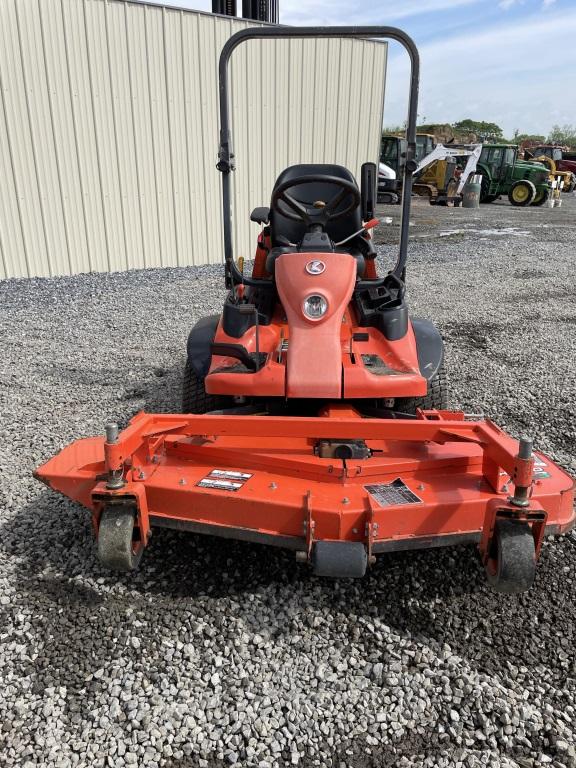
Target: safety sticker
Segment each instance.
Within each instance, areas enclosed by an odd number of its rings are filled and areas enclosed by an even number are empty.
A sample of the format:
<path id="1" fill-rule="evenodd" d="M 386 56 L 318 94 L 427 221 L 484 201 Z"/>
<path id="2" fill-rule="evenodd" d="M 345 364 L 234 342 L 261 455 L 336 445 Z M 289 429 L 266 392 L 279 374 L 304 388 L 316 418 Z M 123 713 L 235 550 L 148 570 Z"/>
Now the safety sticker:
<path id="1" fill-rule="evenodd" d="M 543 459 L 538 456 L 534 454 L 533 456 L 534 462 L 533 477 L 536 479 L 543 479 L 551 477 L 551 474 L 543 467 L 547 467 L 547 463 Z"/>
<path id="2" fill-rule="evenodd" d="M 235 492 L 242 488 L 246 481 L 252 477 L 252 474 L 235 471 L 214 469 L 205 477 L 198 482 L 197 486 L 203 488 L 208 488 Z"/>
<path id="3" fill-rule="evenodd" d="M 364 487 L 380 506 L 407 505 L 422 503 L 422 499 L 412 492 L 400 478 L 399 478 L 388 484 L 369 485 Z"/>
<path id="4" fill-rule="evenodd" d="M 533 477 L 536 479 L 540 479 L 547 478 L 551 477 L 550 473 L 545 470 L 541 467 L 536 467 L 535 465 L 533 472 Z"/>
<path id="5" fill-rule="evenodd" d="M 227 470 L 223 470 L 213 469 L 209 476 L 220 478 L 218 479 L 226 479 L 239 480 L 244 482 L 252 477 L 252 474 L 244 473 L 236 471 Z"/>

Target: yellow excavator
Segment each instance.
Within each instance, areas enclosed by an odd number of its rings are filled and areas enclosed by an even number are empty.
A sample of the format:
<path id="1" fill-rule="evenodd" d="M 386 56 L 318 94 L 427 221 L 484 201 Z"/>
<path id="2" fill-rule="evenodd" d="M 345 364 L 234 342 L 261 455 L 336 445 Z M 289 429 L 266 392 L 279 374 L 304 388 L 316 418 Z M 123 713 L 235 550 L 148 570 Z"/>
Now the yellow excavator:
<path id="1" fill-rule="evenodd" d="M 432 145 L 431 140 L 427 145 L 423 144 L 428 150 L 416 158 L 419 163 L 414 175 L 413 194 L 428 197 L 432 205 L 447 205 L 452 202 L 457 207 L 462 199 L 462 191 L 467 180 L 474 173 L 482 148 L 481 144 L 459 145 Z M 402 169 L 405 156 L 405 147 L 399 137 L 387 136 L 382 139 L 382 152 L 379 172 L 378 195 L 378 202 L 391 203 L 400 203 L 402 193 L 401 182 L 401 175 L 396 172 L 398 168 Z M 422 135 L 422 138 L 433 139 L 427 135 Z"/>
<path id="2" fill-rule="evenodd" d="M 446 145 L 438 144 L 430 153 L 421 160 L 414 174 L 413 192 L 422 196 L 428 196 L 432 205 L 447 205 L 451 202 L 456 206 L 460 205 L 463 189 L 468 179 L 475 171 L 482 149 L 482 144 L 456 145 Z"/>

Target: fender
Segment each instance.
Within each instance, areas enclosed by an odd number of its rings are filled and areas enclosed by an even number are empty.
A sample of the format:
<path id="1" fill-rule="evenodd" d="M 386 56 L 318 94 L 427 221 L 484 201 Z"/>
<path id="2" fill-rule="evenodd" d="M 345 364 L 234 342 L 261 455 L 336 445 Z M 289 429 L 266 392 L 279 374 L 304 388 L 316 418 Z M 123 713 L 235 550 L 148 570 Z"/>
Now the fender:
<path id="1" fill-rule="evenodd" d="M 199 378 L 204 379 L 208 372 L 211 361 L 211 345 L 214 339 L 218 325 L 221 317 L 217 314 L 201 318 L 193 327 L 189 335 L 187 343 L 187 354 L 188 360 L 194 371 Z"/>
<path id="2" fill-rule="evenodd" d="M 439 332 L 432 322 L 424 319 L 414 318 L 411 320 L 416 342 L 419 368 L 422 375 L 429 381 L 436 375 L 442 364 L 444 359 L 444 345 L 443 340 Z"/>

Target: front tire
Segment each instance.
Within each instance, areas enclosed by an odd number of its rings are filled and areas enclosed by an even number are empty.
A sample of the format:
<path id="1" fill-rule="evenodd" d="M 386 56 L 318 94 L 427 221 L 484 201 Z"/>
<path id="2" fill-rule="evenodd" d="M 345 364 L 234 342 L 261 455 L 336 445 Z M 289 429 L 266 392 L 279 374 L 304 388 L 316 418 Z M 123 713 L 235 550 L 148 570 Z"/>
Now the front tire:
<path id="1" fill-rule="evenodd" d="M 530 206 L 538 207 L 543 205 L 547 202 L 548 198 L 548 189 L 538 189 L 535 197 Z"/>
<path id="2" fill-rule="evenodd" d="M 508 194 L 508 198 L 510 203 L 515 206 L 524 207 L 532 204 L 536 196 L 536 187 L 532 182 L 526 179 L 522 179 L 513 184 Z"/>
<path id="3" fill-rule="evenodd" d="M 535 544 L 529 523 L 501 519 L 496 522 L 488 559 L 486 563 L 486 575 L 488 583 L 498 592 L 513 594 L 527 591 L 532 586 L 535 576 L 536 567 Z"/>
<path id="4" fill-rule="evenodd" d="M 446 372 L 444 363 L 442 363 L 435 375 L 428 381 L 428 391 L 426 395 L 422 397 L 410 398 L 398 398 L 395 403 L 394 410 L 399 413 L 415 414 L 417 409 L 428 410 L 446 410 L 448 405 L 448 385 Z"/>
<path id="5" fill-rule="evenodd" d="M 223 407 L 223 398 L 220 396 L 208 394 L 205 389 L 205 381 L 197 375 L 189 361 L 187 360 L 185 368 L 183 380 L 182 413 L 201 414 L 220 409 Z"/>
<path id="6" fill-rule="evenodd" d="M 483 204 L 488 204 L 493 202 L 497 199 L 498 195 L 493 195 L 489 193 L 490 185 L 489 181 L 483 175 L 481 184 L 480 203 Z"/>

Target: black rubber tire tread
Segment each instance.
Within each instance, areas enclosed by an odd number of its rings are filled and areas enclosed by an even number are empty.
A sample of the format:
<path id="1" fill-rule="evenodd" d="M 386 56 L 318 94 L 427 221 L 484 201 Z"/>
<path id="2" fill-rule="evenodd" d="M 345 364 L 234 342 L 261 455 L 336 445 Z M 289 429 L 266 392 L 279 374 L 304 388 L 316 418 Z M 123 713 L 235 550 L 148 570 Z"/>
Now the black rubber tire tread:
<path id="1" fill-rule="evenodd" d="M 488 582 L 494 590 L 504 593 L 514 594 L 524 592 L 530 589 L 534 581 L 536 568 L 535 545 L 529 523 L 501 519 L 496 522 L 490 555 L 490 559 L 486 567 L 486 575 Z"/>
<path id="2" fill-rule="evenodd" d="M 202 414 L 219 409 L 223 407 L 223 398 L 219 396 L 213 395 L 206 393 L 204 380 L 199 378 L 188 360 L 185 367 L 183 382 L 182 409 L 182 413 Z"/>
<path id="3" fill-rule="evenodd" d="M 492 195 L 488 194 L 489 184 L 488 180 L 483 177 L 481 183 L 480 204 L 488 204 L 493 202 L 497 199 L 498 195 Z"/>
<path id="4" fill-rule="evenodd" d="M 536 196 L 532 202 L 530 206 L 539 207 L 546 203 L 548 199 L 548 195 L 546 190 L 537 190 Z M 541 197 L 538 196 L 541 195 Z"/>
<path id="5" fill-rule="evenodd" d="M 444 364 L 443 362 L 436 374 L 431 379 L 428 383 L 428 391 L 425 396 L 413 398 L 397 398 L 395 402 L 394 410 L 401 413 L 415 414 L 417 408 L 425 410 L 443 410 L 447 409 L 448 403 L 448 387 L 447 376 Z"/>
<path id="6" fill-rule="evenodd" d="M 99 559 L 102 565 L 110 569 L 120 571 L 132 571 L 136 569 L 140 561 L 143 551 L 142 547 L 135 553 L 133 549 L 133 535 L 136 512 L 133 506 L 128 504 L 121 505 L 111 505 L 104 507 L 100 518 L 97 543 Z"/>
<path id="7" fill-rule="evenodd" d="M 529 180 L 525 179 L 521 179 L 514 183 L 510 189 L 508 193 L 508 199 L 511 204 L 516 207 L 526 207 L 531 205 L 536 195 L 536 189 L 534 184 Z M 514 200 L 513 195 L 514 189 L 520 186 L 528 186 L 530 190 L 530 194 L 528 198 L 524 201 L 519 203 Z"/>

